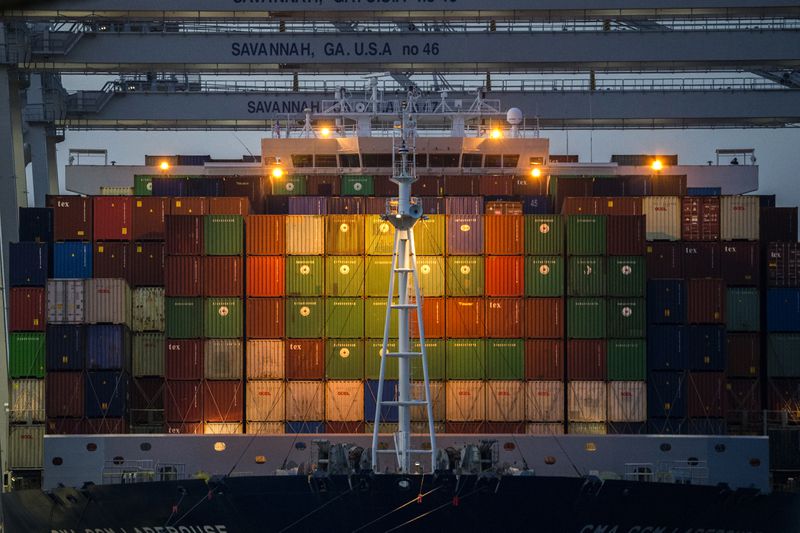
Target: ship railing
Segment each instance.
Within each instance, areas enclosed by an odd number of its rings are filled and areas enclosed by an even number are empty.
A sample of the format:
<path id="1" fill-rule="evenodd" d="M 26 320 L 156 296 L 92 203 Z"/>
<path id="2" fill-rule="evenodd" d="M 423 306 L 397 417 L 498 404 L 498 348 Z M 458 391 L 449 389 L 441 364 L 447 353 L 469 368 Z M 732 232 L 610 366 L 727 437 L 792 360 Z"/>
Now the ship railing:
<path id="1" fill-rule="evenodd" d="M 673 461 L 660 463 L 659 474 L 664 477 L 663 481 L 682 484 L 696 484 L 703 485 L 708 483 L 709 477 L 709 471 L 707 461 L 693 460 L 687 460 L 683 461 Z"/>
<path id="2" fill-rule="evenodd" d="M 152 481 L 156 480 L 156 473 L 153 460 L 133 460 L 125 461 L 121 463 L 116 460 L 110 460 L 105 462 L 102 472 L 103 484 L 128 484 Z"/>
<path id="3" fill-rule="evenodd" d="M 624 479 L 630 481 L 652 482 L 656 480 L 656 472 L 653 463 L 625 463 Z"/>

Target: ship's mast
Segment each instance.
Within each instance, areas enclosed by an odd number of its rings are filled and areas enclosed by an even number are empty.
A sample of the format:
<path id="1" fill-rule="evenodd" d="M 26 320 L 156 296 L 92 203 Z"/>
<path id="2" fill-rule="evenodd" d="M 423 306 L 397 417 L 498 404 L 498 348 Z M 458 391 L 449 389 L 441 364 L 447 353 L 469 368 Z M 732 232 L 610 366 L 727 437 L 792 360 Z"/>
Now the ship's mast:
<path id="1" fill-rule="evenodd" d="M 415 158 L 416 123 L 412 115 L 416 95 L 409 92 L 406 104 L 402 107 L 401 120 L 396 124 L 393 146 L 394 167 L 392 181 L 398 184 L 398 197 L 389 201 L 384 219 L 395 227 L 393 255 L 381 356 L 380 375 L 378 387 L 372 445 L 372 469 L 378 472 L 378 453 L 392 453 L 396 456 L 399 473 L 412 473 L 412 456 L 430 454 L 431 470 L 435 472 L 437 451 L 432 409 L 422 313 L 423 299 L 419 287 L 413 227 L 423 214 L 421 204 L 411 198 L 411 186 L 416 179 Z M 413 407 L 425 407 L 430 438 L 430 448 L 414 450 L 411 445 L 411 411 Z M 383 408 L 393 406 L 398 408 L 398 430 L 394 435 L 394 449 L 378 450 L 378 439 Z M 397 398 L 384 401 L 386 363 L 391 359 L 396 359 L 399 364 Z M 421 358 L 424 382 L 424 398 L 413 398 L 411 391 L 411 360 Z M 419 349 L 412 349 L 410 334 L 410 318 L 412 310 L 416 310 L 419 336 Z M 397 348 L 395 352 L 388 351 L 392 313 L 397 313 Z M 397 282 L 398 296 L 394 297 L 395 281 Z M 413 302 L 408 296 L 413 289 Z"/>

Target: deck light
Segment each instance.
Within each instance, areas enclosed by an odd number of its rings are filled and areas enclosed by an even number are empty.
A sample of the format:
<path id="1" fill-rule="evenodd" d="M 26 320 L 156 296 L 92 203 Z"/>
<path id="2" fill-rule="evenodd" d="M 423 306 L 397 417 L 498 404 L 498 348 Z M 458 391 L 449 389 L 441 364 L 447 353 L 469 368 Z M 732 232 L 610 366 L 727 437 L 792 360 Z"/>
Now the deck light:
<path id="1" fill-rule="evenodd" d="M 494 139 L 498 139 L 502 138 L 502 131 L 499 129 L 493 129 L 491 132 L 491 138 Z"/>
<path id="2" fill-rule="evenodd" d="M 541 176 L 541 169 L 537 167 L 536 167 L 531 170 L 531 176 L 535 178 L 540 178 Z"/>
<path id="3" fill-rule="evenodd" d="M 279 167 L 274 167 L 271 172 L 272 177 L 278 179 L 282 178 L 284 173 L 283 169 Z"/>
<path id="4" fill-rule="evenodd" d="M 165 172 L 169 170 L 170 166 L 169 162 L 165 161 L 162 161 L 159 166 L 160 169 Z"/>
<path id="5" fill-rule="evenodd" d="M 663 168 L 663 164 L 659 159 L 655 159 L 652 163 L 651 166 L 652 170 L 657 171 L 661 171 Z"/>

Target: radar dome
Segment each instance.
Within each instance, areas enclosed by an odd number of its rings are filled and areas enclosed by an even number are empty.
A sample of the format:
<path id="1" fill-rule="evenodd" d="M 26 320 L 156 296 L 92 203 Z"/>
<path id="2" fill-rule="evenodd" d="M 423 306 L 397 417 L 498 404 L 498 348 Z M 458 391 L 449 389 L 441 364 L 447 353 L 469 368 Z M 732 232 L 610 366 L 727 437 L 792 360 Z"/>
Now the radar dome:
<path id="1" fill-rule="evenodd" d="M 521 109 L 515 107 L 508 110 L 507 113 L 507 122 L 512 125 L 518 125 L 522 123 L 523 119 L 523 113 Z"/>

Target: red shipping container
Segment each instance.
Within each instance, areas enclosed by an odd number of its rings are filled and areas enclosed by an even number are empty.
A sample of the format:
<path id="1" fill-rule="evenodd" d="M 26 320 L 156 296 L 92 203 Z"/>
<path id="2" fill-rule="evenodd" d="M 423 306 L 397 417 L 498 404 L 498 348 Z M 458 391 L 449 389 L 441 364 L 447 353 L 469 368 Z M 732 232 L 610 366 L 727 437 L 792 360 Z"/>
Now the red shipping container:
<path id="1" fill-rule="evenodd" d="M 353 433 L 362 434 L 365 432 L 365 422 L 363 421 L 344 422 L 328 421 L 326 424 L 326 433 L 341 434 L 349 434 Z"/>
<path id="2" fill-rule="evenodd" d="M 209 214 L 222 215 L 249 215 L 250 209 L 250 202 L 248 198 L 242 197 L 208 197 L 209 210 Z"/>
<path id="3" fill-rule="evenodd" d="M 611 256 L 635 256 L 644 255 L 646 247 L 645 237 L 646 233 L 645 228 L 645 216 L 612 215 L 607 217 L 607 241 L 606 246 L 607 254 Z"/>
<path id="4" fill-rule="evenodd" d="M 246 197 L 250 204 L 250 211 L 256 213 L 261 213 L 265 212 L 266 204 L 267 189 L 269 185 L 267 180 L 260 176 L 236 176 L 222 178 L 222 196 L 231 197 Z"/>
<path id="5" fill-rule="evenodd" d="M 800 244 L 793 242 L 789 242 L 781 243 L 771 242 L 768 246 L 766 257 L 767 257 L 767 276 L 768 286 L 773 287 L 796 287 L 800 286 Z"/>
<path id="6" fill-rule="evenodd" d="M 759 224 L 760 228 L 760 242 L 796 242 L 798 237 L 798 207 L 761 207 Z"/>
<path id="7" fill-rule="evenodd" d="M 165 383 L 164 379 L 160 377 L 149 377 L 147 378 L 138 378 L 131 380 L 130 399 L 131 397 L 130 409 L 131 418 L 134 424 L 139 424 L 158 423 L 163 422 L 164 399 Z"/>
<path id="8" fill-rule="evenodd" d="M 688 284 L 687 296 L 688 302 L 688 323 L 693 324 L 718 323 L 725 323 L 726 290 L 722 279 L 689 279 Z"/>
<path id="9" fill-rule="evenodd" d="M 418 177 L 417 181 L 412 184 L 412 189 L 411 194 L 414 196 L 429 196 L 434 197 L 443 195 L 445 182 L 443 176 L 433 176 L 430 175 Z M 381 192 L 387 192 L 386 196 L 396 196 L 397 192 L 397 185 L 385 178 L 380 178 L 387 182 L 386 186 L 381 188 Z M 378 177 L 375 177 L 375 193 L 378 197 L 378 187 L 377 183 Z"/>
<path id="10" fill-rule="evenodd" d="M 137 242 L 132 245 L 133 252 L 132 255 L 132 265 L 129 274 L 129 278 L 130 282 L 133 287 L 164 286 L 165 262 L 165 246 L 163 242 Z"/>
<path id="11" fill-rule="evenodd" d="M 485 433 L 486 422 L 465 422 L 447 421 L 445 424 L 445 432 L 449 434 L 474 434 Z"/>
<path id="12" fill-rule="evenodd" d="M 538 177 L 534 177 L 529 173 L 525 173 L 514 177 L 512 184 L 512 193 L 516 196 L 539 196 L 548 194 L 549 177 L 542 176 Z"/>
<path id="13" fill-rule="evenodd" d="M 204 372 L 204 358 L 202 340 L 198 339 L 182 340 L 169 339 L 165 343 L 165 376 L 167 380 L 199 380 L 203 378 Z"/>
<path id="14" fill-rule="evenodd" d="M 101 241 L 94 243 L 94 249 L 92 269 L 93 277 L 98 278 L 115 278 L 128 279 L 131 270 L 130 243 L 126 242 Z"/>
<path id="15" fill-rule="evenodd" d="M 84 413 L 84 374 L 80 372 L 47 372 L 45 379 L 46 412 L 49 417 L 82 417 Z"/>
<path id="16" fill-rule="evenodd" d="M 757 333 L 728 333 L 726 338 L 727 342 L 727 346 L 726 355 L 727 359 L 726 376 L 729 378 L 758 378 L 760 375 L 760 362 L 761 356 L 760 335 Z"/>
<path id="17" fill-rule="evenodd" d="M 99 241 L 130 240 L 132 235 L 131 218 L 132 201 L 131 197 L 117 196 L 95 196 L 93 200 L 93 232 L 94 240 Z"/>
<path id="18" fill-rule="evenodd" d="M 49 418 L 48 416 L 46 423 L 46 434 L 51 435 L 77 435 L 84 434 L 84 419 L 80 418 Z"/>
<path id="19" fill-rule="evenodd" d="M 527 298 L 525 310 L 526 337 L 531 338 L 560 338 L 564 336 L 564 315 L 563 300 L 560 298 Z"/>
<path id="20" fill-rule="evenodd" d="M 722 277 L 727 286 L 756 286 L 760 285 L 760 245 L 756 242 L 726 242 L 721 244 L 721 262 Z"/>
<path id="21" fill-rule="evenodd" d="M 168 255 L 202 255 L 204 245 L 203 224 L 203 217 L 194 215 L 170 215 L 166 217 L 166 251 Z"/>
<path id="22" fill-rule="evenodd" d="M 324 361 L 325 357 L 324 344 L 324 340 L 306 340 L 292 339 L 286 341 L 285 362 L 285 367 L 286 379 L 291 380 L 322 380 L 324 377 Z"/>
<path id="23" fill-rule="evenodd" d="M 164 431 L 169 434 L 203 435 L 205 426 L 203 422 L 187 422 L 183 423 L 179 422 L 166 422 L 164 425 Z"/>
<path id="24" fill-rule="evenodd" d="M 687 196 L 682 198 L 682 239 L 688 241 L 718 241 L 720 237 L 720 197 L 695 197 Z"/>
<path id="25" fill-rule="evenodd" d="M 489 256 L 485 258 L 485 295 L 490 296 L 523 297 L 524 292 L 524 256 Z M 500 218 L 498 217 L 486 217 L 489 218 Z"/>
<path id="26" fill-rule="evenodd" d="M 522 422 L 496 422 L 486 421 L 483 426 L 483 432 L 491 434 L 522 434 L 526 433 L 526 423 Z"/>
<path id="27" fill-rule="evenodd" d="M 484 246 L 486 255 L 522 255 L 524 252 L 524 217 L 520 215 L 494 215 L 484 217 Z"/>
<path id="28" fill-rule="evenodd" d="M 148 197 L 135 197 L 132 202 L 132 240 L 150 241 L 155 240 L 163 241 L 165 237 L 165 218 L 169 211 L 169 204 L 167 198 L 154 196 Z"/>
<path id="29" fill-rule="evenodd" d="M 285 335 L 284 320 L 285 307 L 284 299 L 280 298 L 248 298 L 246 305 L 246 334 L 248 338 L 281 338 Z"/>
<path id="30" fill-rule="evenodd" d="M 242 258 L 235 256 L 207 256 L 202 258 L 201 273 L 202 271 L 202 292 L 204 296 L 215 297 L 231 296 L 234 297 L 241 297 L 243 293 L 243 267 Z"/>
<path id="31" fill-rule="evenodd" d="M 208 214 L 208 200 L 204 197 L 175 197 L 170 199 L 168 214 L 173 215 L 203 215 Z"/>
<path id="32" fill-rule="evenodd" d="M 567 372 L 568 380 L 573 381 L 605 381 L 607 374 L 607 344 L 605 340 L 569 340 L 567 344 Z"/>
<path id="33" fill-rule="evenodd" d="M 561 214 L 568 215 L 584 214 L 593 215 L 601 214 L 600 199 L 590 196 L 577 196 L 575 197 L 569 197 L 565 198 L 561 208 Z"/>
<path id="34" fill-rule="evenodd" d="M 444 192 L 443 196 L 474 196 L 480 194 L 479 189 L 480 179 L 478 176 L 462 175 L 446 175 L 444 178 Z M 396 189 L 391 195 L 396 195 Z"/>
<path id="35" fill-rule="evenodd" d="M 423 322 L 425 330 L 425 339 L 432 339 L 443 338 L 445 335 L 445 303 L 443 298 L 432 298 L 424 298 L 423 309 Z M 419 338 L 417 315 L 416 309 L 410 311 L 409 323 L 410 335 L 413 338 Z"/>
<path id="36" fill-rule="evenodd" d="M 683 243 L 684 265 L 684 276 L 687 278 L 707 278 L 711 277 L 718 278 L 722 275 L 720 262 L 721 248 L 719 243 L 703 242 L 697 242 L 695 243 L 688 242 Z"/>
<path id="37" fill-rule="evenodd" d="M 204 412 L 205 422 L 238 422 L 243 420 L 244 405 L 243 407 L 243 396 L 244 384 L 242 380 L 230 381 L 217 381 L 205 380 L 204 401 Z"/>
<path id="38" fill-rule="evenodd" d="M 168 297 L 192 297 L 201 295 L 201 257 L 193 256 L 168 256 L 165 261 L 164 283 L 165 287 L 165 295 Z"/>
<path id="39" fill-rule="evenodd" d="M 482 176 L 479 181 L 479 195 L 484 196 L 509 196 L 513 194 L 513 186 L 514 176 L 510 175 L 491 175 L 487 176 Z"/>
<path id="40" fill-rule="evenodd" d="M 687 393 L 688 415 L 692 418 L 722 417 L 724 413 L 725 380 L 722 372 L 690 372 L 687 382 Z"/>
<path id="41" fill-rule="evenodd" d="M 307 195 L 312 196 L 340 196 L 341 177 L 338 175 L 309 175 L 307 181 Z"/>
<path id="42" fill-rule="evenodd" d="M 249 255 L 283 255 L 285 252 L 285 231 L 286 221 L 285 217 L 277 215 L 251 215 L 246 218 L 246 253 Z"/>
<path id="43" fill-rule="evenodd" d="M 246 288 L 248 296 L 265 297 L 280 297 L 285 295 L 285 261 L 283 256 L 247 256 L 247 275 Z"/>
<path id="44" fill-rule="evenodd" d="M 14 332 L 20 332 L 45 331 L 46 325 L 46 311 L 45 288 L 24 287 L 10 288 L 10 310 L 8 320 L 9 331 Z"/>
<path id="45" fill-rule="evenodd" d="M 752 416 L 752 411 L 762 411 L 761 398 L 761 382 L 757 379 L 729 379 L 725 385 L 725 399 L 724 408 L 727 420 L 741 420 L 744 412 L 751 412 L 747 414 Z"/>
<path id="46" fill-rule="evenodd" d="M 566 198 L 573 197 L 588 197 L 592 196 L 593 184 L 593 178 L 567 178 L 559 177 L 554 185 L 555 191 L 555 198 L 554 213 L 562 213 L 562 208 Z M 550 186 L 553 187 L 553 181 Z"/>
<path id="47" fill-rule="evenodd" d="M 639 197 L 598 197 L 598 214 L 625 216 L 637 216 L 643 214 L 642 199 Z"/>
<path id="48" fill-rule="evenodd" d="M 490 338 L 520 338 L 524 336 L 524 323 L 523 319 L 524 313 L 524 299 L 520 298 L 487 298 L 485 311 L 486 315 L 486 336 Z"/>
<path id="49" fill-rule="evenodd" d="M 768 402 L 767 409 L 775 411 L 788 411 L 791 413 L 796 413 L 800 404 L 800 379 L 777 379 L 773 378 L 768 381 Z M 797 414 L 794 418 L 797 419 Z"/>
<path id="50" fill-rule="evenodd" d="M 552 339 L 529 339 L 525 341 L 525 379 L 530 380 L 555 380 L 560 381 L 564 379 L 564 348 L 563 341 Z"/>
<path id="51" fill-rule="evenodd" d="M 168 422 L 177 422 L 181 423 L 202 421 L 203 417 L 203 397 L 204 389 L 203 382 L 199 380 L 193 381 L 175 381 L 167 380 L 165 383 L 164 401 L 165 405 L 165 417 Z"/>
<path id="52" fill-rule="evenodd" d="M 84 423 L 84 428 L 85 434 L 94 435 L 117 434 L 128 434 L 128 426 L 126 420 L 123 418 L 102 418 L 100 419 L 86 419 Z"/>
<path id="53" fill-rule="evenodd" d="M 485 336 L 485 321 L 484 302 L 482 298 L 446 298 L 446 336 L 449 338 L 479 338 Z"/>
<path id="54" fill-rule="evenodd" d="M 648 279 L 679 279 L 684 277 L 684 261 L 683 246 L 681 243 L 669 242 L 651 242 L 646 244 L 645 250 L 646 254 L 646 271 Z"/>
<path id="55" fill-rule="evenodd" d="M 68 196 L 47 196 L 47 207 L 53 208 L 53 236 L 56 241 L 71 240 L 92 240 L 93 214 L 93 203 L 91 197 L 86 197 L 72 195 Z"/>

